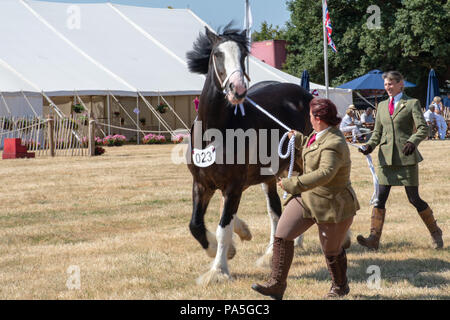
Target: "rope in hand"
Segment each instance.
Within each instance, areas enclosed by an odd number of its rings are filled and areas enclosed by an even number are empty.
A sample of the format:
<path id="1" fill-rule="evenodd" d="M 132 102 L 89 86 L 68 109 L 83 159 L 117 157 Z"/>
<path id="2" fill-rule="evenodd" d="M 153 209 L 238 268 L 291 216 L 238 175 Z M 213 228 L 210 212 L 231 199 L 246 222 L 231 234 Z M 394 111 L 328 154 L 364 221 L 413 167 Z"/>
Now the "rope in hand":
<path id="1" fill-rule="evenodd" d="M 290 155 L 290 163 L 288 173 L 288 178 L 291 178 L 295 160 L 295 134 L 294 136 L 293 134 L 288 143 L 287 150 L 285 154 L 283 154 L 282 149 L 283 144 L 286 139 L 288 136 L 289 132 L 286 132 L 282 137 L 279 144 L 278 153 L 281 158 L 284 159 L 288 158 Z M 283 195 L 283 199 L 287 199 L 287 192 L 285 191 Z"/>
<path id="2" fill-rule="evenodd" d="M 283 154 L 282 149 L 283 144 L 288 136 L 289 132 L 293 130 L 287 126 L 279 120 L 248 97 L 245 99 L 250 102 L 254 106 L 263 113 L 277 123 L 282 127 L 287 130 L 282 137 L 279 143 L 278 153 L 281 159 L 287 159 L 290 155 L 290 163 L 288 173 L 288 178 L 291 178 L 295 160 L 295 136 L 293 135 L 289 140 L 287 149 L 286 154 Z M 285 191 L 283 195 L 283 199 L 287 199 L 287 192 Z"/>

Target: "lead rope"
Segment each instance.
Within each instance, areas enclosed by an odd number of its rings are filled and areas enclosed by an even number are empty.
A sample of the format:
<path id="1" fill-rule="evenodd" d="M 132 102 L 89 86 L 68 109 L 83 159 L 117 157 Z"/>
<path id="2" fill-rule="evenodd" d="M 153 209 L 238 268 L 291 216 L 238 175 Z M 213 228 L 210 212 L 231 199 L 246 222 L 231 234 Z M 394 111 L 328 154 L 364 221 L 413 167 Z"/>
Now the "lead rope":
<path id="1" fill-rule="evenodd" d="M 288 173 L 288 178 L 291 178 L 295 160 L 295 136 L 293 135 L 289 141 L 286 153 L 287 154 L 283 154 L 282 149 L 283 144 L 287 137 L 289 133 L 292 129 L 291 129 L 260 106 L 250 99 L 251 98 L 246 97 L 246 100 L 250 102 L 254 106 L 274 121 L 288 131 L 282 136 L 278 149 L 278 153 L 281 159 L 287 159 L 290 155 L 290 163 Z M 287 199 L 287 192 L 285 191 L 283 195 L 283 199 Z"/>
<path id="2" fill-rule="evenodd" d="M 374 167 L 371 155 L 369 154 L 364 156 L 366 156 L 366 158 L 367 162 L 372 175 L 374 190 L 372 197 L 369 202 L 369 205 L 377 205 L 379 200 L 378 198 L 379 192 L 379 184 L 377 176 Z M 351 143 L 347 143 L 350 145 L 359 149 L 360 149 L 364 150 L 363 146 L 359 146 L 355 144 Z"/>
<path id="3" fill-rule="evenodd" d="M 288 143 L 287 150 L 285 154 L 282 153 L 282 147 L 285 140 L 288 136 L 289 132 L 286 132 L 281 139 L 279 144 L 278 153 L 281 158 L 284 159 L 288 158 L 290 155 L 290 163 L 288 173 L 288 178 L 291 178 L 295 159 L 295 136 L 293 135 L 290 139 Z M 287 199 L 287 192 L 285 191 L 283 195 L 283 199 Z"/>

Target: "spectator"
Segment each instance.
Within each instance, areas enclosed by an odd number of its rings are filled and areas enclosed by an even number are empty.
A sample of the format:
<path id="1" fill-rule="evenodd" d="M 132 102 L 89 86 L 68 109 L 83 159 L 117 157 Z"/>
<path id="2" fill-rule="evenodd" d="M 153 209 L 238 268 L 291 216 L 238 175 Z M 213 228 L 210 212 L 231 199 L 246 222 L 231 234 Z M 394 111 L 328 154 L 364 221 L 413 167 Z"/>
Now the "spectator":
<path id="1" fill-rule="evenodd" d="M 439 110 L 439 111 L 443 112 L 443 106 L 441 97 L 437 96 L 435 96 L 433 100 L 432 104 L 435 108 L 435 110 Z"/>
<path id="2" fill-rule="evenodd" d="M 429 107 L 429 109 L 423 114 L 425 119 L 428 126 L 428 140 L 434 139 L 433 138 L 433 132 L 436 126 L 436 120 L 434 112 L 435 108 L 433 104 L 432 103 Z"/>
<path id="3" fill-rule="evenodd" d="M 375 122 L 375 120 L 373 116 L 373 108 L 369 106 L 361 116 L 361 123 L 364 124 L 374 124 Z"/>
<path id="4" fill-rule="evenodd" d="M 449 111 L 450 109 L 450 92 L 448 92 L 446 97 L 443 98 L 443 103 L 444 107 L 446 107 Z"/>
<path id="5" fill-rule="evenodd" d="M 352 132 L 352 142 L 354 143 L 358 141 L 364 141 L 363 133 L 369 133 L 370 131 L 369 129 L 361 128 L 358 127 L 362 124 L 361 123 L 360 121 L 356 119 L 356 115 L 355 114 L 356 108 L 354 105 L 350 105 L 346 112 L 346 114 L 343 118 L 340 124 L 340 130 L 344 133 L 348 132 Z"/>
<path id="6" fill-rule="evenodd" d="M 447 128 L 447 124 L 444 118 L 441 114 L 442 113 L 439 109 L 435 110 L 435 114 L 436 124 L 438 132 L 439 139 L 444 140 L 445 140 L 446 136 Z"/>
<path id="7" fill-rule="evenodd" d="M 196 96 L 194 100 L 193 99 L 193 104 L 194 102 L 196 112 L 198 112 L 199 100 L 197 96 Z"/>

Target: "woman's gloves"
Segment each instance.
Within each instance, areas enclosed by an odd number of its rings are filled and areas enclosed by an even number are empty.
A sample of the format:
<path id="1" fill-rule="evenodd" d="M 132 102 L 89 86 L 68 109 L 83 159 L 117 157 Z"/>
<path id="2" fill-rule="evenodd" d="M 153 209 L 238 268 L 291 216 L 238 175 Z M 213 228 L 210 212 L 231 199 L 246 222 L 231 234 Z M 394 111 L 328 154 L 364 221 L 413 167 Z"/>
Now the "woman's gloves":
<path id="1" fill-rule="evenodd" d="M 414 153 L 416 147 L 413 143 L 408 141 L 405 144 L 402 151 L 405 156 L 408 156 Z M 357 150 L 365 155 L 366 155 L 370 154 L 373 150 L 373 148 L 369 145 L 365 145 L 360 148 Z"/>
<path id="2" fill-rule="evenodd" d="M 402 151 L 405 156 L 409 156 L 410 155 L 414 152 L 416 148 L 414 144 L 408 141 L 409 142 L 406 142 L 404 146 Z"/>
<path id="3" fill-rule="evenodd" d="M 362 148 L 358 148 L 358 151 L 364 154 L 365 155 L 366 155 L 370 154 L 373 150 L 373 148 L 369 145 L 365 144 L 367 145 L 363 145 Z"/>

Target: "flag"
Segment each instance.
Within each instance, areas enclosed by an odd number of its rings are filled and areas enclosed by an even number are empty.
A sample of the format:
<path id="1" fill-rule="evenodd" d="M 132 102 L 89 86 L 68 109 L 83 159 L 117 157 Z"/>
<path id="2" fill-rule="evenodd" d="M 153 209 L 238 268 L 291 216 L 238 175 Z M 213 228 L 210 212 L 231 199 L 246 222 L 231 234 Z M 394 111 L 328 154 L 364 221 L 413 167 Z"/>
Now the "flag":
<path id="1" fill-rule="evenodd" d="M 334 52 L 337 52 L 336 46 L 331 38 L 332 32 L 332 28 L 329 14 L 327 5 L 327 1 L 326 0 L 324 1 L 325 19 L 325 25 L 327 36 L 328 44 Z"/>

